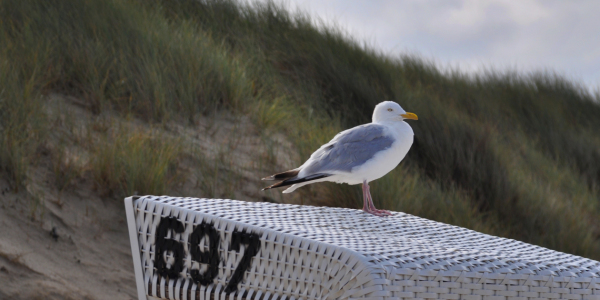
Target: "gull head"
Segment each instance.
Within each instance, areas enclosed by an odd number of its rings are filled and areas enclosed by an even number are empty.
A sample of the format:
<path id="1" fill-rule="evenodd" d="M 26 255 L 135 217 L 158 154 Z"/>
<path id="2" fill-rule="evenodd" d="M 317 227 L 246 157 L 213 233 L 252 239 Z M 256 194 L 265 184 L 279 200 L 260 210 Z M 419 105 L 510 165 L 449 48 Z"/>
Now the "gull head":
<path id="1" fill-rule="evenodd" d="M 385 101 L 378 104 L 375 108 L 373 114 L 373 123 L 390 122 L 397 122 L 405 120 L 405 119 L 418 120 L 417 115 L 413 113 L 407 112 L 398 104 L 392 101 Z"/>

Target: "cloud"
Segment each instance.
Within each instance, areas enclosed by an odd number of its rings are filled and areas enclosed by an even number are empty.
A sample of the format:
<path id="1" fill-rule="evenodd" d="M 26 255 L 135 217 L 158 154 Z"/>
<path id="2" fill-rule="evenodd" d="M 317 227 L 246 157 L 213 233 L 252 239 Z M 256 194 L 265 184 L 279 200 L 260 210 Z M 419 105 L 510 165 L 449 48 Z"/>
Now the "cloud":
<path id="1" fill-rule="evenodd" d="M 409 52 L 418 53 L 443 65 L 457 66 L 466 71 L 477 71 L 483 68 L 509 69 L 527 71 L 549 69 L 596 87 L 600 84 L 600 40 L 597 36 L 600 20 L 597 14 L 600 10 L 600 1 L 490 0 L 486 1 L 466 0 L 437 1 L 431 0 L 413 1 L 379 0 L 371 1 L 323 0 L 275 0 L 290 7 L 296 7 L 331 24 L 338 24 L 359 40 L 363 40 L 391 55 Z"/>

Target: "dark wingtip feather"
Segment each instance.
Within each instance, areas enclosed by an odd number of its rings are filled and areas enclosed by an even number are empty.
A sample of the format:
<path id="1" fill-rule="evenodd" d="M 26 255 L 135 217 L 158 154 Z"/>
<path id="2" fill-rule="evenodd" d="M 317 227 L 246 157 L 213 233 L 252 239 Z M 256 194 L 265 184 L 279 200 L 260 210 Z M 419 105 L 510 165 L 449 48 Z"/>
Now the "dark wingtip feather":
<path id="1" fill-rule="evenodd" d="M 274 188 L 287 186 L 295 184 L 314 180 L 331 176 L 331 174 L 315 174 L 304 178 L 286 179 L 288 180 L 281 181 L 270 186 L 263 188 L 262 191 Z"/>
<path id="2" fill-rule="evenodd" d="M 280 181 L 282 182 L 279 182 L 264 188 L 260 191 L 263 191 L 269 189 L 275 188 L 283 185 L 284 186 L 285 186 L 284 181 Z"/>
<path id="3" fill-rule="evenodd" d="M 291 170 L 279 173 L 263 178 L 261 179 L 265 181 L 280 180 L 284 180 L 297 176 L 299 172 L 299 170 L 295 169 L 293 170 Z"/>

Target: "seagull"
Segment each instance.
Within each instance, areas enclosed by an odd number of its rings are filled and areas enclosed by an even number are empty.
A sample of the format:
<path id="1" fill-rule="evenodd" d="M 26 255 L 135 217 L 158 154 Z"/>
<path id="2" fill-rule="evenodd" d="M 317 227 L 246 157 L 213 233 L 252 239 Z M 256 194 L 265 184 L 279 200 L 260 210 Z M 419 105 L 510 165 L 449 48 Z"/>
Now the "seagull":
<path id="1" fill-rule="evenodd" d="M 402 160 L 408 152 L 413 142 L 414 133 L 411 127 L 404 120 L 418 120 L 417 114 L 406 112 L 398 103 L 391 101 L 385 101 L 380 103 L 375 107 L 371 123 L 360 125 L 338 133 L 333 139 L 316 150 L 304 164 L 297 168 L 269 176 L 262 179 L 269 181 L 278 180 L 278 182 L 261 190 L 290 186 L 282 193 L 290 193 L 302 186 L 313 183 L 326 181 L 353 185 L 362 183 L 363 199 L 363 211 L 380 217 L 390 215 L 389 211 L 376 209 L 373 203 L 368 183 L 384 176 L 396 167 Z"/>

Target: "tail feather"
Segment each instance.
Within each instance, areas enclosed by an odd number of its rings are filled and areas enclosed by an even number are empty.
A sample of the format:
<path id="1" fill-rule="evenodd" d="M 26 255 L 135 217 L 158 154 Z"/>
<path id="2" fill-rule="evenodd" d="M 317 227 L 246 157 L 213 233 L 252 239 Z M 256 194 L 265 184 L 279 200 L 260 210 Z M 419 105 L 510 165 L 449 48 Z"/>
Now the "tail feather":
<path id="1" fill-rule="evenodd" d="M 300 170 L 298 169 L 293 169 L 295 170 L 290 170 L 272 175 L 261 179 L 265 181 L 280 180 L 284 180 L 292 178 L 297 176 Z"/>
<path id="2" fill-rule="evenodd" d="M 316 174 L 301 178 L 292 178 L 285 180 L 279 182 L 267 187 L 266 187 L 261 190 L 264 190 L 281 187 L 287 186 L 299 183 L 312 181 L 314 180 L 323 178 L 331 176 L 331 174 Z"/>

